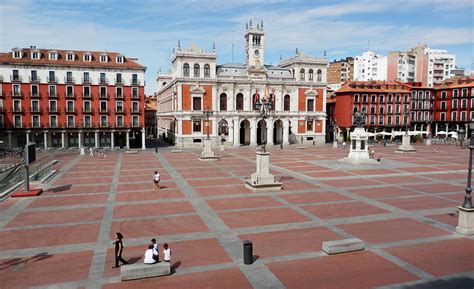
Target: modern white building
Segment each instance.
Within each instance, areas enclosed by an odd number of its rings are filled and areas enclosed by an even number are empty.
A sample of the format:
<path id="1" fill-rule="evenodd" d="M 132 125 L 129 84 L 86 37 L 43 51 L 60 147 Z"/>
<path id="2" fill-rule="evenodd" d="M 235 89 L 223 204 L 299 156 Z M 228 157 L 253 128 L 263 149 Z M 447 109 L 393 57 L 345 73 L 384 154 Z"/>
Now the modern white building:
<path id="1" fill-rule="evenodd" d="M 367 51 L 362 53 L 362 55 L 355 57 L 354 62 L 354 80 L 361 81 L 383 80 L 387 80 L 387 57 L 385 56 L 379 55 L 372 51 Z"/>
<path id="2" fill-rule="evenodd" d="M 247 24 L 244 38 L 246 42 L 245 51 L 246 58 L 244 63 L 230 63 L 218 65 L 215 47 L 208 52 L 195 46 L 184 50 L 179 43 L 173 54 L 170 73 L 157 75 L 157 85 L 158 129 L 160 135 L 176 145 L 189 146 L 195 143 L 200 144 L 207 133 L 216 143 L 223 138 L 228 142 L 236 146 L 241 145 L 307 143 L 324 143 L 325 139 L 327 61 L 325 57 L 314 57 L 298 50 L 294 56 L 282 61 L 277 66 L 265 64 L 265 38 L 263 22 L 254 26 L 251 22 Z M 268 118 L 262 118 L 256 108 L 256 102 L 264 98 L 271 101 L 271 112 Z M 212 110 L 214 114 L 207 120 L 203 115 L 204 110 Z"/>

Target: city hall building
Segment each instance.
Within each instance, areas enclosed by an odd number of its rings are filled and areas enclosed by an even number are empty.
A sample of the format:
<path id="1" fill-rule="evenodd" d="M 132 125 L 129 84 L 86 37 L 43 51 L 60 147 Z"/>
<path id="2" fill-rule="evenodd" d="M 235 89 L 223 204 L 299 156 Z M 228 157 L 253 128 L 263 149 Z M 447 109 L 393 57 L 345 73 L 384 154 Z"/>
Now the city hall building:
<path id="1" fill-rule="evenodd" d="M 230 63 L 218 65 L 215 47 L 210 51 L 205 51 L 197 47 L 186 49 L 182 48 L 179 42 L 172 56 L 170 74 L 158 74 L 157 83 L 158 129 L 160 136 L 179 146 L 189 146 L 195 143 L 201 143 L 208 133 L 216 143 L 222 139 L 235 146 L 243 145 L 278 144 L 288 145 L 294 143 L 318 144 L 325 142 L 326 96 L 326 85 L 327 61 L 325 57 L 314 57 L 297 50 L 293 57 L 282 61 L 277 65 L 265 65 L 265 38 L 263 22 L 255 26 L 251 22 L 246 25 L 245 40 L 246 63 Z M 263 118 L 257 109 L 256 103 L 265 99 L 271 102 L 271 110 L 268 118 Z M 210 109 L 213 113 L 207 121 L 203 112 Z"/>

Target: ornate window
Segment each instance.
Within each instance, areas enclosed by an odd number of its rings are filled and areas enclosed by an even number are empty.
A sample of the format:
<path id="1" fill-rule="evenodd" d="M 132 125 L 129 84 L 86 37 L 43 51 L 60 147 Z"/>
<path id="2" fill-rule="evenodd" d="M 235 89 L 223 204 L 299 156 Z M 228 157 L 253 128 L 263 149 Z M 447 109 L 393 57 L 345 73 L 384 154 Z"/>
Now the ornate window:
<path id="1" fill-rule="evenodd" d="M 302 69 L 300 71 L 300 80 L 305 80 L 305 71 L 306 70 Z"/>
<path id="2" fill-rule="evenodd" d="M 317 75 L 317 82 L 321 82 L 322 80 L 322 71 L 319 69 L 318 68 Z"/>
<path id="3" fill-rule="evenodd" d="M 313 79 L 313 71 L 311 68 L 308 73 L 309 73 L 309 80 L 312 81 Z"/>
<path id="4" fill-rule="evenodd" d="M 219 100 L 220 106 L 220 111 L 226 111 L 227 109 L 227 95 L 224 93 L 223 92 L 220 96 Z"/>
<path id="5" fill-rule="evenodd" d="M 185 77 L 189 77 L 189 72 L 190 72 L 189 70 L 190 68 L 188 63 L 185 63 L 183 66 L 183 76 Z"/>
<path id="6" fill-rule="evenodd" d="M 244 97 L 243 96 L 241 93 L 238 93 L 236 97 L 236 110 L 243 110 Z"/>
<path id="7" fill-rule="evenodd" d="M 210 66 L 209 64 L 205 64 L 204 67 L 204 77 L 210 77 Z"/>
<path id="8" fill-rule="evenodd" d="M 290 109 L 290 97 L 289 95 L 285 95 L 284 98 L 284 111 L 289 111 Z"/>
<path id="9" fill-rule="evenodd" d="M 194 77 L 200 77 L 200 68 L 199 64 L 194 64 Z"/>

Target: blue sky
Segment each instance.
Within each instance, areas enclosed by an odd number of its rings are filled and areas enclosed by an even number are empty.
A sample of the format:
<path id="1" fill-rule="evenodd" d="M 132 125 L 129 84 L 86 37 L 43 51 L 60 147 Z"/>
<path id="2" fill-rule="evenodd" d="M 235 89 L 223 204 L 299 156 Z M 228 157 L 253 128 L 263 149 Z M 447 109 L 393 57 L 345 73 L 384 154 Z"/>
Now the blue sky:
<path id="1" fill-rule="evenodd" d="M 351 1 L 267 0 L 145 0 L 117 1 L 95 0 L 48 1 L 44 0 L 0 0 L 0 51 L 5 52 L 14 47 L 28 47 L 32 45 L 43 48 L 72 49 L 102 51 L 119 51 L 130 57 L 138 57 L 140 63 L 146 66 L 147 94 L 154 93 L 156 72 L 160 69 L 164 72 L 168 71 L 170 54 L 179 39 L 184 47 L 194 44 L 209 50 L 215 41 L 219 63 L 232 62 L 232 43 L 234 43 L 234 62 L 244 62 L 244 43 L 243 38 L 246 22 L 252 18 L 255 23 L 263 20 L 266 36 L 265 63 L 277 64 L 280 57 L 286 58 L 294 54 L 296 48 L 320 57 L 326 49 L 328 60 L 357 55 L 366 50 L 370 40 L 370 48 L 380 54 L 386 55 L 389 51 L 410 49 L 419 42 L 428 44 L 431 48 L 441 48 L 457 55 L 457 66 L 466 68 L 467 73 L 474 70 L 474 5 L 471 0 L 369 0 Z"/>

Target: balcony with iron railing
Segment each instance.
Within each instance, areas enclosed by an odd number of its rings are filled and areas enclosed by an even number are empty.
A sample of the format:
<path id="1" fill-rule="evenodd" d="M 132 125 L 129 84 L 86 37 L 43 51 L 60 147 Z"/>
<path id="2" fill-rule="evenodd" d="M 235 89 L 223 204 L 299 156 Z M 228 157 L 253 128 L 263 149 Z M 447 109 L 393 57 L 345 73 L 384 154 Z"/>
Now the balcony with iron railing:
<path id="1" fill-rule="evenodd" d="M 57 98 L 58 96 L 57 92 L 55 91 L 48 91 L 48 97 L 51 98 Z"/>
<path id="2" fill-rule="evenodd" d="M 23 128 L 23 123 L 21 122 L 14 122 L 13 127 L 16 128 Z"/>
<path id="3" fill-rule="evenodd" d="M 107 85 L 109 81 L 108 80 L 107 78 L 99 78 L 98 81 L 99 84 L 102 85 Z"/>
<path id="4" fill-rule="evenodd" d="M 76 128 L 77 127 L 76 123 L 72 122 L 67 122 L 66 125 L 68 128 Z"/>
<path id="5" fill-rule="evenodd" d="M 99 111 L 101 114 L 108 114 L 109 113 L 109 109 L 107 108 L 100 108 Z"/>
<path id="6" fill-rule="evenodd" d="M 49 113 L 53 113 L 57 114 L 61 112 L 60 111 L 57 107 L 49 107 L 48 110 Z"/>
<path id="7" fill-rule="evenodd" d="M 22 107 L 13 106 L 11 109 L 12 112 L 15 113 L 22 113 L 23 111 Z"/>
<path id="8" fill-rule="evenodd" d="M 50 128 L 59 128 L 58 122 L 50 122 L 49 125 Z"/>
<path id="9" fill-rule="evenodd" d="M 41 80 L 39 76 L 30 76 L 29 78 L 29 82 L 32 83 L 37 83 L 41 82 Z"/>
<path id="10" fill-rule="evenodd" d="M 66 107 L 66 110 L 65 108 L 66 113 L 70 113 L 68 114 L 75 113 L 76 112 L 75 107 Z"/>
<path id="11" fill-rule="evenodd" d="M 132 108 L 131 111 L 132 114 L 137 114 L 141 113 L 141 110 L 138 108 Z"/>
<path id="12" fill-rule="evenodd" d="M 131 85 L 140 85 L 141 81 L 138 79 L 132 79 L 131 81 Z"/>
<path id="13" fill-rule="evenodd" d="M 75 78 L 71 77 L 64 77 L 64 82 L 67 84 L 75 84 Z"/>
<path id="14" fill-rule="evenodd" d="M 41 93 L 40 94 L 37 90 L 36 92 L 30 92 L 30 97 L 33 98 L 38 98 L 42 96 Z"/>
<path id="15" fill-rule="evenodd" d="M 123 93 L 121 94 L 117 94 L 116 92 L 115 97 L 117 99 L 123 99 L 124 97 Z"/>
<path id="16" fill-rule="evenodd" d="M 82 83 L 85 84 L 91 84 L 92 82 L 90 77 L 83 77 L 82 79 Z"/>
<path id="17" fill-rule="evenodd" d="M 123 108 L 116 108 L 115 113 L 118 114 L 122 114 L 126 113 L 126 110 Z"/>
<path id="18" fill-rule="evenodd" d="M 135 127 L 140 127 L 140 126 L 139 122 L 132 122 L 131 127 L 137 128 Z"/>
<path id="19" fill-rule="evenodd" d="M 92 94 L 88 93 L 83 93 L 82 96 L 82 98 L 87 99 L 88 99 L 92 98 Z"/>
<path id="20" fill-rule="evenodd" d="M 104 128 L 105 127 L 109 127 L 109 123 L 107 122 L 103 122 L 101 121 L 99 125 L 100 125 L 100 127 Z"/>
<path id="21" fill-rule="evenodd" d="M 116 122 L 116 123 L 115 127 L 119 128 L 123 128 L 124 126 L 124 122 Z"/>
<path id="22" fill-rule="evenodd" d="M 108 93 L 102 94 L 102 92 L 99 96 L 100 98 L 105 99 L 109 98 L 109 94 Z"/>
<path id="23" fill-rule="evenodd" d="M 115 84 L 118 85 L 123 85 L 124 83 L 123 79 L 121 78 L 115 78 Z"/>
<path id="24" fill-rule="evenodd" d="M 83 108 L 82 111 L 83 114 L 93 114 L 94 112 L 94 110 L 93 109 L 89 107 L 90 108 Z"/>
<path id="25" fill-rule="evenodd" d="M 65 92 L 64 94 L 65 98 L 72 99 L 76 98 L 76 94 L 75 93 L 71 93 Z"/>
<path id="26" fill-rule="evenodd" d="M 47 80 L 47 82 L 50 83 L 58 83 L 58 77 L 54 76 L 55 77 L 49 77 L 48 75 Z"/>
<path id="27" fill-rule="evenodd" d="M 10 81 L 13 82 L 22 82 L 23 80 L 22 76 L 18 75 L 10 75 Z"/>
<path id="28" fill-rule="evenodd" d="M 23 98 L 24 95 L 23 92 L 19 91 L 12 91 L 12 97 L 15 98 Z"/>

